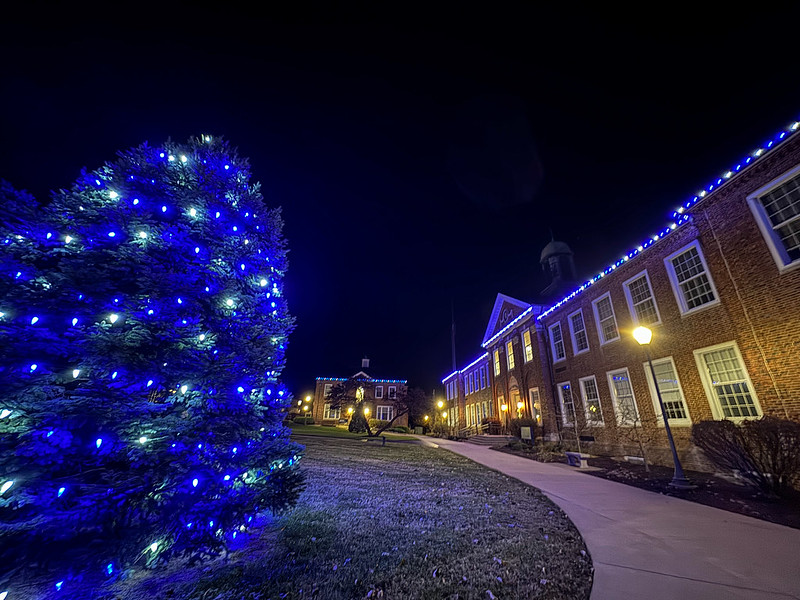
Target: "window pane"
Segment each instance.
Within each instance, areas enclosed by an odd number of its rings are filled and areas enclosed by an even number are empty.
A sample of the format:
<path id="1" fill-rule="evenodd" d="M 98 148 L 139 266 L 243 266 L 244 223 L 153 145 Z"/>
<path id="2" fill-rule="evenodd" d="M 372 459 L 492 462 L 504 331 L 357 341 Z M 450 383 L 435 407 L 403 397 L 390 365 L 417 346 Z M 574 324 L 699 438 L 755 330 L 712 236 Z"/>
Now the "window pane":
<path id="1" fill-rule="evenodd" d="M 564 410 L 563 417 L 564 423 L 570 424 L 575 422 L 575 418 L 574 403 L 570 386 L 569 384 L 564 384 L 559 387 L 559 393 L 561 398 L 563 410 Z"/>
<path id="2" fill-rule="evenodd" d="M 637 322 L 645 325 L 654 323 L 659 320 L 651 290 L 646 275 L 642 276 L 629 283 L 628 287 Z"/>
<path id="3" fill-rule="evenodd" d="M 565 352 L 560 324 L 557 324 L 551 327 L 551 332 L 553 348 L 554 355 L 556 360 L 559 360 L 565 358 Z"/>
<path id="4" fill-rule="evenodd" d="M 754 400 L 748 386 L 746 374 L 733 348 L 729 347 L 702 354 L 704 359 L 711 383 L 724 416 L 730 418 L 759 416 Z"/>
<path id="5" fill-rule="evenodd" d="M 611 302 L 609 297 L 606 297 L 597 302 L 596 306 L 598 318 L 600 325 L 602 341 L 605 342 L 618 338 L 618 332 Z"/>
<path id="6" fill-rule="evenodd" d="M 582 313 L 578 313 L 570 316 L 575 345 L 578 353 L 587 349 L 588 349 L 588 340 L 585 329 Z"/>
<path id="7" fill-rule="evenodd" d="M 671 260 L 675 273 L 678 282 L 688 309 L 692 309 L 712 301 L 715 297 L 709 280 L 702 263 L 697 248 L 693 247 Z"/>
<path id="8" fill-rule="evenodd" d="M 638 413 L 632 388 L 630 382 L 629 375 L 627 370 L 622 370 L 611 374 L 611 381 L 619 419 L 623 423 L 632 423 L 638 420 Z"/>
<path id="9" fill-rule="evenodd" d="M 669 361 L 652 365 L 656 375 L 656 381 L 668 419 L 684 419 L 688 418 L 683 399 L 672 363 Z"/>
<path id="10" fill-rule="evenodd" d="M 599 393 L 594 379 L 581 380 L 581 383 L 587 420 L 592 423 L 603 423 L 603 418 L 601 410 Z"/>

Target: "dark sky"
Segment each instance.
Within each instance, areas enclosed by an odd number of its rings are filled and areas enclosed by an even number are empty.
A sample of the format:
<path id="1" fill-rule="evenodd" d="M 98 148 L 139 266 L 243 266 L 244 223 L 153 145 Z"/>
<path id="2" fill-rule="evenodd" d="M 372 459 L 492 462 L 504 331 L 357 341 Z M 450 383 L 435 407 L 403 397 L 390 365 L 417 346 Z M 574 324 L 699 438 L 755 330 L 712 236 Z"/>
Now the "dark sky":
<path id="1" fill-rule="evenodd" d="M 243 8 L 208 13 L 174 2 L 171 14 L 138 12 L 83 15 L 42 9 L 5 14 L 0 29 L 1 177 L 43 199 L 54 188 L 70 186 L 82 167 L 97 168 L 119 149 L 207 133 L 225 137 L 247 157 L 269 203 L 282 206 L 291 251 L 286 293 L 298 326 L 291 339 L 285 379 L 297 395 L 311 389 L 315 375 L 346 376 L 358 371 L 362 355 L 370 356 L 374 376 L 403 379 L 430 391 L 451 368 L 450 333 L 451 304 L 457 324 L 457 357 L 461 366 L 479 354 L 481 338 L 498 291 L 530 302 L 546 284 L 537 261 L 551 234 L 573 247 L 580 277 L 587 279 L 665 225 L 672 209 L 800 115 L 800 90 L 793 28 L 798 12 L 762 12 L 755 4 L 740 14 L 732 5 L 718 16 L 650 5 L 646 14 L 568 9 L 562 14 L 503 12 L 375 15 L 309 12 L 304 23 L 295 15 L 248 14 Z M 108 5 L 118 12 L 140 5 Z"/>

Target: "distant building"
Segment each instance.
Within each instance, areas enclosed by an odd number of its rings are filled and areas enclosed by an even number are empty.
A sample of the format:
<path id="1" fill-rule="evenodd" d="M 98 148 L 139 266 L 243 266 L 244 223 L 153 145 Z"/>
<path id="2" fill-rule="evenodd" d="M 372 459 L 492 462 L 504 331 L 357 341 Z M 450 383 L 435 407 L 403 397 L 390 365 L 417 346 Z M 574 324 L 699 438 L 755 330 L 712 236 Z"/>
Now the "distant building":
<path id="1" fill-rule="evenodd" d="M 631 435 L 636 425 L 653 432 L 654 457 L 665 464 L 670 462 L 655 384 L 661 393 L 679 452 L 687 467 L 703 468 L 702 459 L 688 440 L 692 423 L 709 419 L 729 419 L 735 422 L 769 415 L 800 421 L 800 137 L 798 122 L 740 162 L 675 211 L 671 223 L 589 281 L 544 304 L 530 304 L 499 294 L 482 345 L 487 354 L 480 358 L 491 366 L 491 410 L 505 403 L 513 418 L 519 401 L 525 415 L 536 419 L 546 440 L 582 438 L 585 449 L 600 454 L 622 455 L 638 453 Z M 540 260 L 553 279 L 544 296 L 563 290 L 562 282 L 575 275 L 568 246 L 551 241 Z M 653 381 L 644 351 L 632 338 L 631 331 L 640 324 L 653 330 L 651 350 L 657 381 Z M 461 386 L 470 366 L 444 377 L 445 386 L 458 377 Z"/>
<path id="2" fill-rule="evenodd" d="M 326 400 L 333 388 L 351 379 L 356 380 L 361 384 L 353 392 L 354 404 L 356 399 L 355 394 L 363 394 L 363 406 L 369 409 L 369 418 L 378 420 L 389 421 L 397 415 L 398 411 L 395 400 L 399 394 L 404 394 L 407 390 L 407 379 L 376 379 L 362 370 L 348 378 L 334 377 L 317 377 L 312 412 L 315 423 L 322 424 L 332 424 L 347 423 L 352 415 L 347 406 L 336 408 L 332 407 Z M 394 426 L 408 426 L 408 413 L 395 420 Z M 369 368 L 369 360 L 365 358 L 362 362 L 362 369 Z"/>

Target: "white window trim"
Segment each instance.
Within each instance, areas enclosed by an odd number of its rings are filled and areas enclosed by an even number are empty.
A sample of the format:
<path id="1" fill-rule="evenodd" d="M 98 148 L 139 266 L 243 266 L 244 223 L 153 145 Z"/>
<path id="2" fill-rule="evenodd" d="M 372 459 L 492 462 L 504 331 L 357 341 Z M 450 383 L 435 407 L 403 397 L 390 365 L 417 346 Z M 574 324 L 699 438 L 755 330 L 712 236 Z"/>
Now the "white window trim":
<path id="1" fill-rule="evenodd" d="M 325 385 L 324 383 L 323 394 L 323 398 L 328 398 L 332 390 L 333 384 L 327 383 Z"/>
<path id="2" fill-rule="evenodd" d="M 388 399 L 393 400 L 396 398 L 396 393 L 397 389 L 396 386 L 389 386 L 387 392 Z"/>
<path id="3" fill-rule="evenodd" d="M 378 399 L 382 399 L 383 397 L 383 386 L 376 386 L 375 389 L 375 398 Z"/>
<path id="4" fill-rule="evenodd" d="M 618 426 L 633 426 L 636 422 L 641 420 L 638 404 L 636 400 L 635 393 L 631 380 L 629 370 L 626 366 L 621 368 L 612 370 L 606 373 L 616 421 Z M 613 376 L 624 372 L 627 377 L 631 390 L 634 410 L 636 414 L 634 419 L 625 419 L 620 410 L 616 390 L 613 381 Z"/>
<path id="5" fill-rule="evenodd" d="M 602 401 L 600 397 L 600 389 L 597 383 L 595 375 L 591 375 L 583 378 L 579 378 L 579 385 L 583 406 L 585 422 L 587 427 L 605 427 L 605 422 L 602 410 Z M 588 404 L 584 389 L 583 382 L 590 380 L 594 381 L 595 388 L 597 391 L 598 396 L 597 400 L 600 412 L 600 422 L 596 421 L 589 418 Z"/>
<path id="6" fill-rule="evenodd" d="M 566 360 L 566 346 L 564 338 L 564 331 L 561 325 L 560 321 L 548 326 L 548 331 L 551 350 L 553 358 L 553 363 L 557 363 Z M 564 354 L 560 359 L 557 355 L 554 338 L 552 333 L 555 327 L 558 327 L 561 335 L 561 343 L 563 348 Z"/>
<path id="7" fill-rule="evenodd" d="M 377 405 L 375 411 L 375 416 L 377 420 L 387 421 L 391 421 L 394 417 L 394 413 L 393 406 L 389 405 Z M 390 418 L 386 419 L 381 419 L 379 415 L 383 411 L 380 409 L 384 409 L 390 414 Z"/>
<path id="8" fill-rule="evenodd" d="M 699 373 L 715 420 L 720 420 L 727 419 L 735 422 L 739 422 L 761 418 L 764 414 L 759 401 L 747 368 L 737 344 L 735 341 L 728 342 L 698 349 L 693 352 Z M 711 381 L 702 356 L 702 354 L 724 348 L 733 348 L 735 354 L 745 375 L 745 380 L 752 396 L 755 408 L 759 414 L 757 416 L 745 417 L 728 417 L 724 416 L 721 406 L 718 401 Z"/>
<path id="9" fill-rule="evenodd" d="M 777 238 L 768 216 L 759 198 L 800 173 L 800 164 L 794 168 L 747 196 L 747 201 L 760 231 L 766 242 L 772 256 L 780 273 L 800 268 L 800 259 L 791 261 L 782 244 Z"/>
<path id="10" fill-rule="evenodd" d="M 336 420 L 341 418 L 341 407 L 334 408 L 333 409 L 329 403 L 325 403 L 323 407 L 323 420 Z M 335 412 L 336 416 L 330 416 Z"/>
<path id="11" fill-rule="evenodd" d="M 610 292 L 607 292 L 592 302 L 593 311 L 596 325 L 598 338 L 601 346 L 611 343 L 620 339 L 620 335 L 619 324 L 615 312 L 612 299 L 611 300 Z M 603 331 L 598 312 L 597 306 L 604 298 L 608 298 L 610 307 L 617 331 L 617 337 L 603 341 Z"/>
<path id="12" fill-rule="evenodd" d="M 533 360 L 534 356 L 533 349 L 533 337 L 529 328 L 520 334 L 522 351 L 523 353 L 523 360 L 525 364 Z M 527 332 L 530 341 L 530 345 L 526 345 L 525 338 Z M 529 346 L 530 348 L 530 358 L 528 358 L 527 350 Z"/>
<path id="13" fill-rule="evenodd" d="M 538 386 L 533 388 L 529 388 L 528 400 L 530 413 L 538 425 L 541 425 L 542 421 L 542 405 L 541 396 Z M 534 405 L 538 403 L 538 408 Z"/>
<path id="14" fill-rule="evenodd" d="M 655 322 L 647 324 L 646 325 L 651 326 L 660 325 L 662 322 L 658 306 L 652 284 L 650 280 L 648 271 L 646 269 L 623 282 L 623 290 L 627 301 L 631 316 L 632 322 L 635 325 L 640 325 L 639 320 L 637 316 L 629 286 L 630 283 L 638 279 L 643 275 L 645 276 L 650 292 L 657 318 Z"/>
<path id="15" fill-rule="evenodd" d="M 562 386 L 569 385 L 572 397 L 573 411 L 573 418 L 577 420 L 577 411 L 575 407 L 575 394 L 570 381 L 564 381 L 556 384 L 557 392 L 562 415 L 562 422 L 565 427 L 575 427 L 575 422 L 568 422 L 566 417 L 567 415 L 563 399 Z"/>
<path id="16" fill-rule="evenodd" d="M 673 356 L 668 356 L 652 360 L 654 365 L 660 363 L 669 361 L 672 365 L 673 371 L 675 375 L 679 391 L 680 391 L 687 417 L 684 419 L 674 419 L 670 420 L 670 427 L 687 427 L 692 425 L 691 415 L 686 397 L 683 390 Z M 659 427 L 664 427 L 664 421 L 658 399 L 649 363 L 645 362 L 643 365 L 649 390 L 655 413 L 657 423 Z"/>
<path id="17" fill-rule="evenodd" d="M 591 347 L 589 343 L 588 332 L 585 319 L 582 313 L 582 309 L 580 309 L 568 315 L 567 319 L 569 327 L 573 350 L 575 356 L 589 351 Z M 587 342 L 587 348 L 578 351 L 575 333 L 573 326 L 572 317 L 580 312 L 584 327 L 583 331 Z"/>
<path id="18" fill-rule="evenodd" d="M 681 315 L 682 316 L 689 315 L 715 306 L 720 303 L 719 295 L 715 286 L 712 276 L 701 247 L 698 240 L 695 239 L 677 251 L 664 258 L 664 262 L 667 272 Z M 713 301 L 688 310 L 684 296 L 674 270 L 672 259 L 685 252 L 692 247 L 695 247 L 702 264 L 710 286 L 715 297 Z"/>

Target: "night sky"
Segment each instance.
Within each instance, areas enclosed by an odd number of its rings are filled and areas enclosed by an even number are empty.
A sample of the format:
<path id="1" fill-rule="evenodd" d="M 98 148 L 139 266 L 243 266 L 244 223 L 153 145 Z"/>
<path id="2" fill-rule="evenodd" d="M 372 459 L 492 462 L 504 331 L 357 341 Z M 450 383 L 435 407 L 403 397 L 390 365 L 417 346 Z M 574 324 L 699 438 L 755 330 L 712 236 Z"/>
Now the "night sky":
<path id="1" fill-rule="evenodd" d="M 291 338 L 284 378 L 296 395 L 311 390 L 316 376 L 348 376 L 359 370 L 362 356 L 369 356 L 374 377 L 405 378 L 430 392 L 451 369 L 450 328 L 452 306 L 457 327 L 457 357 L 460 367 L 479 355 L 481 339 L 498 291 L 531 302 L 546 284 L 538 259 L 551 234 L 572 246 L 579 276 L 586 280 L 667 223 L 670 211 L 800 115 L 800 83 L 794 34 L 797 12 L 747 13 L 708 16 L 691 13 L 613 15 L 607 12 L 535 13 L 370 15 L 309 12 L 307 23 L 287 15 L 248 14 L 242 8 L 212 14 L 176 2 L 170 14 L 77 14 L 40 9 L 37 14 L 5 14 L 0 29 L 1 116 L 0 177 L 44 200 L 52 189 L 70 186 L 82 167 L 96 168 L 124 147 L 207 134 L 226 137 L 247 158 L 269 204 L 282 206 L 291 258 L 285 293 L 298 325 Z"/>

